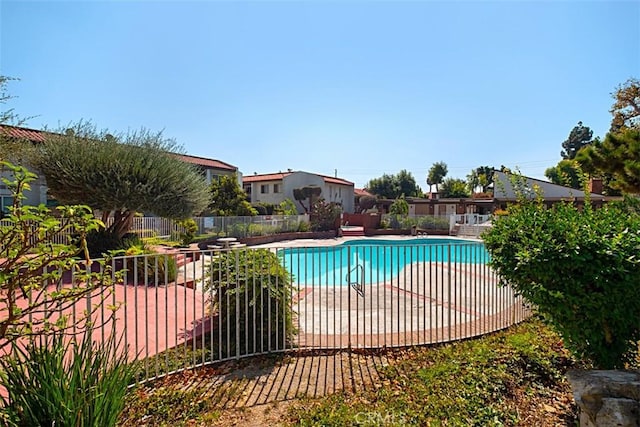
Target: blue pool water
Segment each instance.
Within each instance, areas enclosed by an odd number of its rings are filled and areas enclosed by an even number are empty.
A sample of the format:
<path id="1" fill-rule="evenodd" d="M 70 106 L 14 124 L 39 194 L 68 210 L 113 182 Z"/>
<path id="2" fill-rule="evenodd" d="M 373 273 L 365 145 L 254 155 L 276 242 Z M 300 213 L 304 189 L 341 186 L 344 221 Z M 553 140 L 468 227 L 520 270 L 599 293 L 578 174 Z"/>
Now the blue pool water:
<path id="1" fill-rule="evenodd" d="M 300 284 L 323 286 L 346 286 L 350 282 L 370 283 L 386 282 L 399 275 L 404 268 L 411 264 L 429 262 L 440 262 L 462 264 L 487 264 L 489 256 L 481 242 L 452 239 L 371 240 L 366 239 L 349 241 L 336 246 L 308 248 L 292 248 L 282 249 L 278 253 L 287 269 L 294 277 L 294 281 Z"/>

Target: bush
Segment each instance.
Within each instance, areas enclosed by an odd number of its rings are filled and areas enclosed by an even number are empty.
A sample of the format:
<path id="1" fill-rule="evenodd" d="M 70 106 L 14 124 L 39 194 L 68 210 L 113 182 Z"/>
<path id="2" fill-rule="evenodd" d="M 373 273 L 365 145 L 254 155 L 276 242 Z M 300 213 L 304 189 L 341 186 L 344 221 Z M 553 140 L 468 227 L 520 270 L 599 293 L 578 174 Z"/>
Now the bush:
<path id="1" fill-rule="evenodd" d="M 524 201 L 509 207 L 507 216 L 495 216 L 492 228 L 483 235 L 487 249 L 491 256 L 491 266 L 503 280 L 537 307 L 539 311 L 560 333 L 571 351 L 591 362 L 598 368 L 622 368 L 637 350 L 640 337 L 640 299 L 637 295 L 640 278 L 640 214 L 626 204 L 610 204 L 596 211 L 588 207 L 581 211 L 569 204 L 561 204 L 546 210 L 541 201 Z"/>
<path id="2" fill-rule="evenodd" d="M 124 406 L 124 396 L 135 375 L 133 366 L 127 364 L 127 351 L 113 335 L 103 344 L 94 344 L 91 339 L 92 328 L 87 327 L 80 343 L 69 344 L 62 333 L 32 338 L 26 346 L 14 345 L 10 354 L 0 358 L 1 384 L 7 391 L 7 395 L 1 397 L 4 420 L 8 425 L 23 426 L 115 426 L 119 415 Z"/>
<path id="3" fill-rule="evenodd" d="M 311 208 L 310 219 L 310 227 L 312 231 L 325 231 L 334 230 L 336 227 L 335 223 L 342 211 L 341 207 L 334 203 L 327 203 L 324 199 L 320 199 L 314 203 Z"/>
<path id="4" fill-rule="evenodd" d="M 187 246 L 192 243 L 199 229 L 198 225 L 194 219 L 190 218 L 176 222 L 176 224 L 184 230 L 179 234 L 182 246 Z"/>
<path id="5" fill-rule="evenodd" d="M 148 284 L 149 285 L 164 285 L 175 281 L 177 277 L 177 262 L 171 255 L 159 254 L 149 248 L 131 247 L 125 253 L 128 257 L 126 260 L 126 279 L 130 282 L 136 283 L 142 285 Z"/>
<path id="6" fill-rule="evenodd" d="M 310 225 L 308 222 L 304 221 L 300 221 L 298 224 L 297 231 L 300 232 L 306 232 L 310 231 Z"/>
<path id="7" fill-rule="evenodd" d="M 399 198 L 394 201 L 390 206 L 389 211 L 390 214 L 401 215 L 408 215 L 409 211 L 409 206 L 407 201 L 403 198 Z"/>
<path id="8" fill-rule="evenodd" d="M 275 254 L 266 249 L 236 250 L 221 253 L 216 261 L 211 264 L 211 282 L 204 284 L 205 291 L 214 293 L 212 304 L 214 309 L 218 314 L 218 333 L 222 340 L 222 346 L 219 350 L 223 358 L 263 351 L 283 349 L 294 333 L 291 307 L 292 289 L 290 276 Z"/>

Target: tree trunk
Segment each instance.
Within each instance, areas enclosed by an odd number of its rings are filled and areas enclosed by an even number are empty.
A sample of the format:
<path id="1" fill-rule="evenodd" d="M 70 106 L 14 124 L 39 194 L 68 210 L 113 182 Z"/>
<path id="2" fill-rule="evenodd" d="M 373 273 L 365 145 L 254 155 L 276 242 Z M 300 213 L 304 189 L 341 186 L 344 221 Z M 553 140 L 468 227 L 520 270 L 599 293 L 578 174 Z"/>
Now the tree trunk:
<path id="1" fill-rule="evenodd" d="M 135 212 L 136 211 L 127 210 L 123 211 L 114 211 L 114 219 L 113 223 L 107 230 L 112 233 L 116 235 L 118 239 L 122 239 L 125 234 L 130 230 L 132 225 Z"/>

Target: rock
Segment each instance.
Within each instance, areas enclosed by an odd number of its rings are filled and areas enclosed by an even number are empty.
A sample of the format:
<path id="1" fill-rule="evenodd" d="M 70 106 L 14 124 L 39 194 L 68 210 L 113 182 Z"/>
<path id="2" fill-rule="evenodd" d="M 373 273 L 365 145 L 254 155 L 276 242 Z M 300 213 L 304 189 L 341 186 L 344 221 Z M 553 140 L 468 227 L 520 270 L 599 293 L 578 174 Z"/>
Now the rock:
<path id="1" fill-rule="evenodd" d="M 613 371 L 594 370 L 590 371 L 571 371 L 566 374 L 571 384 L 575 401 L 580 409 L 580 427 L 625 426 L 640 426 L 640 372 L 634 371 Z"/>

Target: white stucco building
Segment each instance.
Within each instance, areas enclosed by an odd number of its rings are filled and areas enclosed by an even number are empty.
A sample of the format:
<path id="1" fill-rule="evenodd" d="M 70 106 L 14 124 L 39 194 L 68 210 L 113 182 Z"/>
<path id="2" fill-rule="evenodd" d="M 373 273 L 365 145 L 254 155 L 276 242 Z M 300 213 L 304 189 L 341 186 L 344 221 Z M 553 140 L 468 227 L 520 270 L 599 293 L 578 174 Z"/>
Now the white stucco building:
<path id="1" fill-rule="evenodd" d="M 333 177 L 301 171 L 288 171 L 268 174 L 256 174 L 243 177 L 243 188 L 248 195 L 252 204 L 264 203 L 269 204 L 279 204 L 287 198 L 294 202 L 299 213 L 304 213 L 303 209 L 295 199 L 293 194 L 294 190 L 308 186 L 315 186 L 321 189 L 320 197 L 326 201 L 340 204 L 345 213 L 354 213 L 354 183 L 337 177 Z"/>

